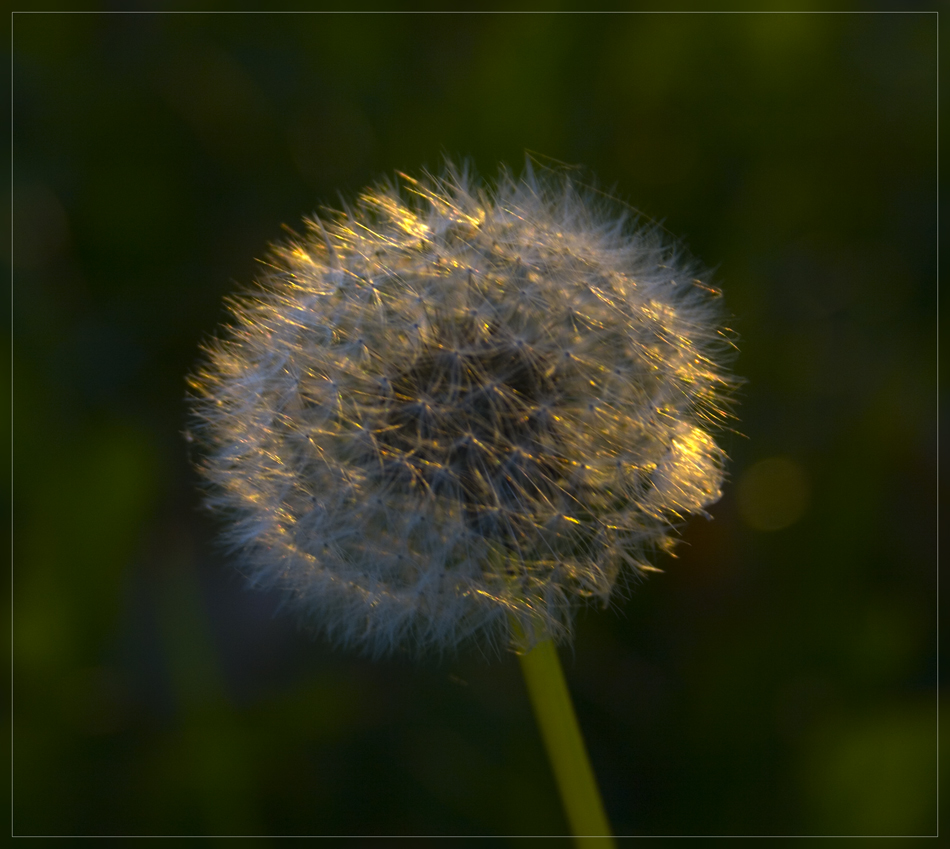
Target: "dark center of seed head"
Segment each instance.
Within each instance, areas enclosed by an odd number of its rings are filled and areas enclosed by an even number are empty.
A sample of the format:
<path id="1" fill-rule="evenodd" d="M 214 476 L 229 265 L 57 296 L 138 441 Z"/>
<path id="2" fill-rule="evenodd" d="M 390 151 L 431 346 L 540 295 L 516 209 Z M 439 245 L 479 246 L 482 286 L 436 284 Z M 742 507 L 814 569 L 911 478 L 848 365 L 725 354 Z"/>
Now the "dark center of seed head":
<path id="1" fill-rule="evenodd" d="M 421 351 L 407 368 L 389 375 L 389 388 L 380 399 L 386 409 L 376 441 L 377 452 L 372 465 L 387 483 L 429 497 L 460 505 L 466 525 L 473 533 L 496 540 L 513 549 L 521 549 L 536 532 L 538 507 L 558 502 L 565 465 L 557 450 L 558 441 L 549 418 L 542 411 L 556 401 L 558 383 L 545 362 L 515 341 L 490 336 L 454 345 L 435 344 Z"/>

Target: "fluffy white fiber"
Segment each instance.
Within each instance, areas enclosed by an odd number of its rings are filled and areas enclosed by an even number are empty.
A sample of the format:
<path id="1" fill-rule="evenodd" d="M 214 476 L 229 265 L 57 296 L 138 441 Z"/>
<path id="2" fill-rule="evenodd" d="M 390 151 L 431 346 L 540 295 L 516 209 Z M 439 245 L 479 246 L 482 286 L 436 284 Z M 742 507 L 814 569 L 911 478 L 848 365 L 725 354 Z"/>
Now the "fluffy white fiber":
<path id="1" fill-rule="evenodd" d="M 678 523 L 719 498 L 724 456 L 712 437 L 732 381 L 722 364 L 732 347 L 719 324 L 718 292 L 653 229 L 637 229 L 618 205 L 578 188 L 565 175 L 502 172 L 491 189 L 450 163 L 442 174 L 366 190 L 352 210 L 309 221 L 306 235 L 278 249 L 257 290 L 233 303 L 234 318 L 191 379 L 193 410 L 210 505 L 227 517 L 227 535 L 254 584 L 281 588 L 291 605 L 331 638 L 381 655 L 397 648 L 442 650 L 476 634 L 491 643 L 508 642 L 516 620 L 531 640 L 569 636 L 574 610 L 583 599 L 607 602 L 618 581 L 648 569 L 653 552 L 671 548 Z"/>

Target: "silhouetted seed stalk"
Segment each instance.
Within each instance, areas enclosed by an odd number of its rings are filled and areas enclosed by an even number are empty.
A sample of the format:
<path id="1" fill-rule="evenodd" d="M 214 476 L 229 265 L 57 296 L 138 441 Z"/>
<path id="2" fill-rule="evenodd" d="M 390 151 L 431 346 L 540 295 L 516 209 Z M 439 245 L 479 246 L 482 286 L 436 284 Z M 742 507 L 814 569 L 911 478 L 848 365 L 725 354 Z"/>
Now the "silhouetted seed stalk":
<path id="1" fill-rule="evenodd" d="M 233 322 L 206 350 L 206 358 L 191 380 L 196 435 L 205 448 L 200 468 L 208 487 L 207 504 L 230 519 L 225 536 L 254 584 L 278 588 L 303 619 L 337 642 L 356 645 L 376 656 L 398 650 L 439 653 L 471 639 L 521 652 L 539 722 L 568 724 L 545 735 L 574 832 L 594 825 L 571 808 L 573 798 L 599 799 L 591 774 L 588 790 L 564 785 L 558 765 L 571 745 L 586 758 L 568 698 L 548 717 L 545 706 L 560 670 L 552 641 L 568 640 L 577 605 L 592 600 L 606 605 L 616 587 L 650 570 L 652 553 L 672 549 L 678 525 L 719 498 L 724 458 L 712 435 L 723 420 L 733 381 L 724 367 L 733 347 L 720 321 L 717 290 L 653 228 L 637 228 L 617 203 L 580 190 L 566 174 L 538 174 L 529 166 L 519 180 L 503 169 L 492 189 L 450 162 L 443 173 L 367 189 L 354 208 L 309 220 L 307 234 L 276 249 L 258 288 L 232 302 Z"/>

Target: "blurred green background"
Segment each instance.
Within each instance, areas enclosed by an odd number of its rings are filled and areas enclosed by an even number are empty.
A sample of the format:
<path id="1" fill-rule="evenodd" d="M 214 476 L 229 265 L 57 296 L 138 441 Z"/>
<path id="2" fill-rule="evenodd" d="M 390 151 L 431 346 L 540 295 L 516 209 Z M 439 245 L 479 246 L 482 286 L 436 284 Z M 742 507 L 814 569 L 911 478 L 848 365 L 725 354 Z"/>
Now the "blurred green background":
<path id="1" fill-rule="evenodd" d="M 741 435 L 725 435 L 733 478 L 711 521 L 693 520 L 676 559 L 610 611 L 584 611 L 563 660 L 611 819 L 620 834 L 934 834 L 936 812 L 936 15 L 329 16 L 319 15 L 16 15 L 13 20 L 14 834 L 559 834 L 566 829 L 514 656 L 486 659 L 473 650 L 439 662 L 370 661 L 299 634 L 272 595 L 250 592 L 215 544 L 216 521 L 202 512 L 185 444 L 184 376 L 224 314 L 221 297 L 253 279 L 268 245 L 322 205 L 335 205 L 381 175 L 439 166 L 445 153 L 470 157 L 487 177 L 502 161 L 520 169 L 526 150 L 585 167 L 606 187 L 678 236 L 716 273 L 741 344 Z"/>

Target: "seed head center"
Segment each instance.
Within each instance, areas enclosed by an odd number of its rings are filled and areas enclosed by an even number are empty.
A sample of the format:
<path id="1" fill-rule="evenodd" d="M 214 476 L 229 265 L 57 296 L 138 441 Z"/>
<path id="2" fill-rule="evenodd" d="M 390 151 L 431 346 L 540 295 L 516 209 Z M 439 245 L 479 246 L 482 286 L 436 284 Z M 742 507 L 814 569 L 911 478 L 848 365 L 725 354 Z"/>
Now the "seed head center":
<path id="1" fill-rule="evenodd" d="M 407 368 L 389 376 L 391 391 L 385 399 L 384 423 L 377 440 L 379 456 L 375 464 L 389 483 L 404 487 L 420 487 L 425 495 L 459 505 L 466 526 L 475 533 L 520 549 L 536 523 L 538 504 L 551 502 L 564 476 L 556 449 L 559 440 L 542 410 L 555 401 L 558 392 L 556 379 L 546 372 L 545 362 L 511 340 L 489 338 L 451 347 L 436 345 L 423 350 Z"/>

